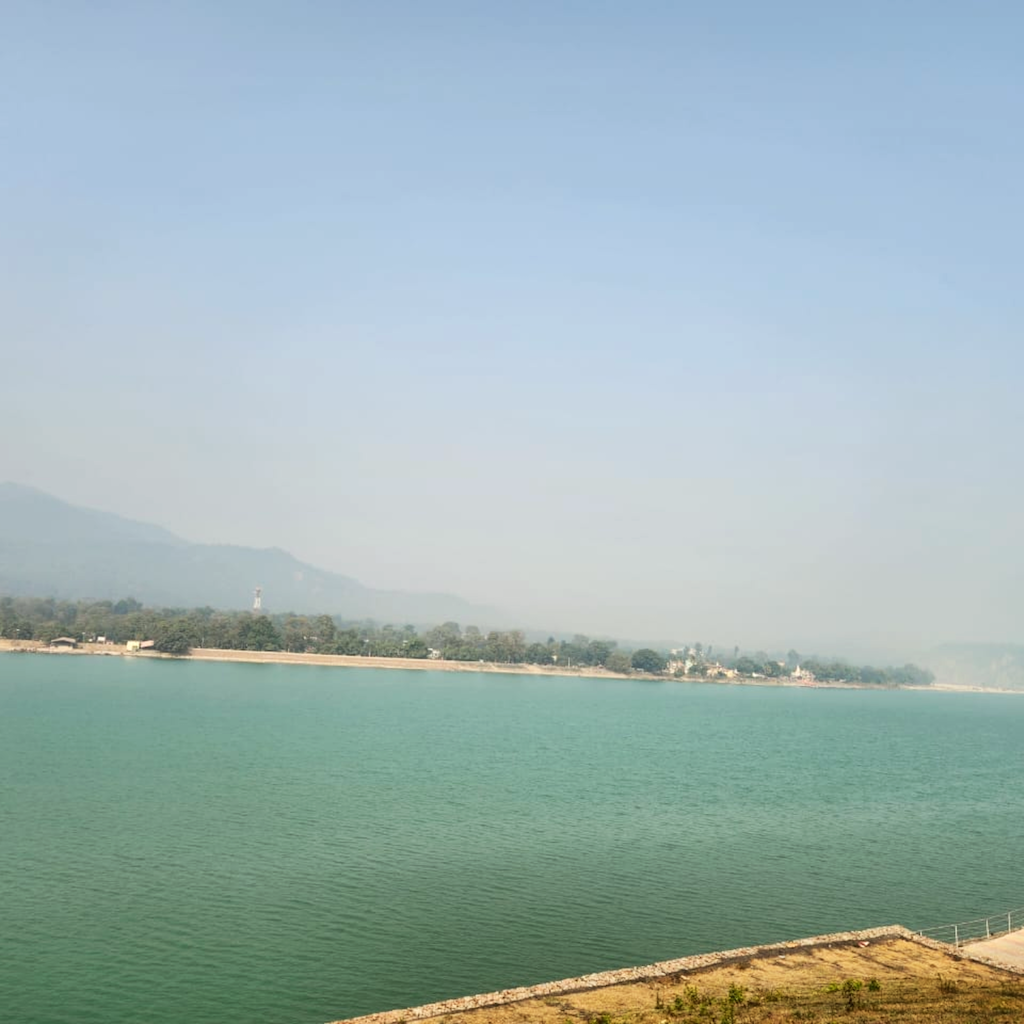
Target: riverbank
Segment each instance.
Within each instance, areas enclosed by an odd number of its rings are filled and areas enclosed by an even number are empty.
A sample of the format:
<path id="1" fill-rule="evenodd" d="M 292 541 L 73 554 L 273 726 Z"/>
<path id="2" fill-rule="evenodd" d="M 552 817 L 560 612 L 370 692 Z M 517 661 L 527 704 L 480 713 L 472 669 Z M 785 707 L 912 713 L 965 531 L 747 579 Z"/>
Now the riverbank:
<path id="1" fill-rule="evenodd" d="M 505 664 L 479 661 L 475 662 L 354 655 L 337 655 L 263 651 L 240 651 L 217 649 L 194 649 L 188 657 L 193 660 L 315 665 L 354 668 L 406 669 L 419 671 L 478 672 L 525 675 L 580 676 L 603 678 L 659 678 L 650 676 L 617 674 L 601 667 L 565 668 L 516 664 Z"/>
<path id="2" fill-rule="evenodd" d="M 943 692 L 1020 694 L 1024 691 L 936 683 L 929 685 L 881 686 L 862 683 L 824 682 L 810 683 L 792 680 L 742 677 L 720 678 L 675 677 L 637 672 L 617 673 L 599 666 L 577 667 L 573 668 L 527 664 L 508 664 L 480 661 L 474 662 L 388 657 L 196 648 L 189 655 L 177 657 L 152 651 L 128 651 L 124 645 L 105 643 L 82 643 L 74 648 L 52 647 L 37 641 L 0 640 L 0 652 L 47 654 L 61 656 L 97 655 L 170 660 L 187 660 L 265 664 L 311 665 L 326 667 L 485 673 L 559 677 L 573 677 L 695 683 L 723 686 L 758 686 L 823 689 L 868 690 L 899 689 L 903 690 Z"/>
<path id="3" fill-rule="evenodd" d="M 128 651 L 124 645 L 83 643 L 74 648 L 51 647 L 35 641 L 0 640 L 0 652 L 17 652 L 68 656 L 97 655 L 169 660 L 187 660 L 267 664 L 307 665 L 350 668 L 400 669 L 422 671 L 475 672 L 554 676 L 580 676 L 602 678 L 632 678 L 661 679 L 665 678 L 640 673 L 619 674 L 600 667 L 565 668 L 530 665 L 385 657 L 284 652 L 280 651 L 251 651 L 211 648 L 194 648 L 188 655 L 177 657 L 152 651 Z"/>
<path id="4" fill-rule="evenodd" d="M 993 1022 L 1009 1019 L 1007 1001 L 1024 999 L 1024 970 L 926 939 L 898 925 L 682 958 L 646 966 L 623 969 L 342 1020 L 333 1024 L 406 1024 L 440 1019 L 465 1024 L 563 1024 L 566 1020 L 605 1021 L 609 1024 L 667 1024 L 667 1018 L 741 1020 L 754 1024 L 777 1024 L 781 1020 L 833 1020 L 856 1012 L 857 1019 L 922 1024 L 944 1024 L 966 1020 Z"/>

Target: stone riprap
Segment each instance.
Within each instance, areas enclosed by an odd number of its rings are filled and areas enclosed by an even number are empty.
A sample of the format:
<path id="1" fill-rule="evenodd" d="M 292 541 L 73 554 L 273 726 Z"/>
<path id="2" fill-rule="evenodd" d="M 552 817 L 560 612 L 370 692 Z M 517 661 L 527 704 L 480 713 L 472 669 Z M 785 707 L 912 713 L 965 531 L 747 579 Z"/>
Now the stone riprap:
<path id="1" fill-rule="evenodd" d="M 386 1011 L 336 1022 L 332 1024 L 403 1024 L 532 999 L 574 993 L 617 985 L 647 981 L 704 970 L 754 958 L 786 955 L 791 952 L 840 944 L 869 943 L 899 938 L 917 941 L 934 949 L 951 952 L 951 947 L 919 936 L 902 926 L 894 925 L 871 929 L 830 934 L 773 944 L 740 948 L 691 956 L 647 965 L 607 971 L 525 987 L 520 987 L 453 999 L 409 1008 Z"/>

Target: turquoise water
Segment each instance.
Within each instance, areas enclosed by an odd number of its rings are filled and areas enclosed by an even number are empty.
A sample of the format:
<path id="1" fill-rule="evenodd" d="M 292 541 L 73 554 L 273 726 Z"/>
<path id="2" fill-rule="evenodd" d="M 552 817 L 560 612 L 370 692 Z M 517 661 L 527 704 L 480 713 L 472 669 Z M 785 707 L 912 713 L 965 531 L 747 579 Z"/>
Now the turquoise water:
<path id="1" fill-rule="evenodd" d="M 1019 906 L 1024 794 L 1020 781 L 1024 697 L 767 688 L 469 674 L 0 655 L 0 1018 L 25 1024 L 148 1022 L 309 1024 L 381 1009 L 727 947 L 896 922 L 919 928 Z"/>

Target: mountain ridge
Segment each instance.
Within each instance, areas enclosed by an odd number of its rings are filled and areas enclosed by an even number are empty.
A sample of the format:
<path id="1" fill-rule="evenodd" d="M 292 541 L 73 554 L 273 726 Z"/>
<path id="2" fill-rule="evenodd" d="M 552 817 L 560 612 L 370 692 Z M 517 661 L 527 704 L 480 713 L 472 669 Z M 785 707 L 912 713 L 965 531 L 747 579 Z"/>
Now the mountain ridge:
<path id="1" fill-rule="evenodd" d="M 68 600 L 115 599 L 131 596 L 149 604 L 167 607 L 210 606 L 234 610 L 248 607 L 255 586 L 262 586 L 267 610 L 333 614 L 347 618 L 431 624 L 447 620 L 493 625 L 499 613 L 450 594 L 375 589 L 347 576 L 300 561 L 281 547 L 255 548 L 232 544 L 195 544 L 162 527 L 99 510 L 77 506 L 35 488 L 11 482 L 0 482 L 0 592 L 17 596 L 46 595 Z"/>

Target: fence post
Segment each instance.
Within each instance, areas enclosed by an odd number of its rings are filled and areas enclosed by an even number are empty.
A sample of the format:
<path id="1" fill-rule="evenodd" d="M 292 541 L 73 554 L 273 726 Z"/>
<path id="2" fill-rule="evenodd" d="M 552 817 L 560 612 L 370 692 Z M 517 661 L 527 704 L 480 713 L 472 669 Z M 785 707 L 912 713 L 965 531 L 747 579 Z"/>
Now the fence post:
<path id="1" fill-rule="evenodd" d="M 958 925 L 954 925 L 954 936 L 955 940 L 954 945 L 959 949 L 959 944 Z"/>
<path id="2" fill-rule="evenodd" d="M 986 918 L 986 937 L 991 939 L 991 933 L 989 925 L 989 920 L 991 919 Z"/>

